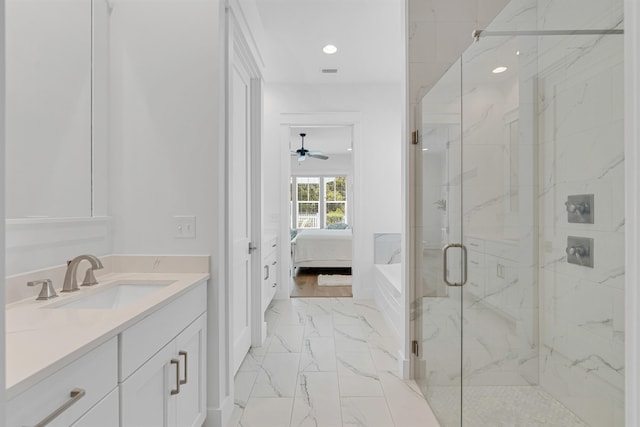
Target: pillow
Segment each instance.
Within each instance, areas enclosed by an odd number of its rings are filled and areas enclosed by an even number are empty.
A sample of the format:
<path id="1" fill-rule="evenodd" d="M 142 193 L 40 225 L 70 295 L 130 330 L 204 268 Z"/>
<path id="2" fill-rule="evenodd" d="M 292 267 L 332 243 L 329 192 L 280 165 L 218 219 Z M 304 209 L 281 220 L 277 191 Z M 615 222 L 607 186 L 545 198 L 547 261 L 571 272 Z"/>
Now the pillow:
<path id="1" fill-rule="evenodd" d="M 343 222 L 336 222 L 338 223 L 334 223 L 327 225 L 326 229 L 348 229 L 349 227 L 349 225 Z"/>

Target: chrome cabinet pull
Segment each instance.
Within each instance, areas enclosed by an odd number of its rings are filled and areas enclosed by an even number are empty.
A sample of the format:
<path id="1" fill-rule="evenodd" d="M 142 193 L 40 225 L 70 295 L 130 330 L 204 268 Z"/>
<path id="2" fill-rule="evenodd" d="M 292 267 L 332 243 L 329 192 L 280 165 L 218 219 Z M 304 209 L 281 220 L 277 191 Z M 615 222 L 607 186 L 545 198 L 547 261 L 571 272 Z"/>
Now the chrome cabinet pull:
<path id="1" fill-rule="evenodd" d="M 74 388 L 70 393 L 70 399 L 68 400 L 48 416 L 33 427 L 43 427 L 47 425 L 67 409 L 74 404 L 83 397 L 85 396 L 86 392 L 84 389 L 78 388 Z"/>
<path id="2" fill-rule="evenodd" d="M 171 390 L 170 393 L 171 395 L 175 395 L 180 393 L 180 372 L 179 374 L 180 368 L 180 361 L 177 359 L 171 359 L 170 363 L 176 365 L 176 388 L 175 390 Z"/>
<path id="3" fill-rule="evenodd" d="M 443 249 L 443 279 L 445 283 L 449 286 L 457 287 L 462 286 L 467 282 L 467 251 L 466 247 L 462 244 L 447 244 Z M 447 259 L 448 250 L 452 248 L 461 248 L 463 256 L 463 264 L 462 262 L 463 270 L 462 282 L 450 282 L 448 279 L 447 269 L 448 263 L 448 257 Z"/>
<path id="4" fill-rule="evenodd" d="M 265 278 L 264 276 L 263 280 L 267 280 L 269 277 L 269 265 L 264 265 L 265 273 Z"/>
<path id="5" fill-rule="evenodd" d="M 186 351 L 179 351 L 179 355 L 182 356 L 184 356 L 184 380 L 180 380 L 178 384 L 183 385 L 187 384 L 187 372 L 188 368 L 187 361 L 188 355 Z"/>

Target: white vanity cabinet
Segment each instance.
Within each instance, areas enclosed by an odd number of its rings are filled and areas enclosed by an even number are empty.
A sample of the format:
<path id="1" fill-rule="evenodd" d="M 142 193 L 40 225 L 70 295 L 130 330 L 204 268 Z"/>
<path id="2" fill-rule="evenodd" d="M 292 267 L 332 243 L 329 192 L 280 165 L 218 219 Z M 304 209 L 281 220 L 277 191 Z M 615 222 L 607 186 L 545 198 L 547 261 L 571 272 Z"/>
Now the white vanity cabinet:
<path id="1" fill-rule="evenodd" d="M 276 292 L 278 283 L 278 274 L 277 255 L 278 251 L 277 236 L 267 236 L 263 242 L 262 251 L 263 269 L 262 292 L 262 312 L 264 312 L 272 300 Z"/>
<path id="2" fill-rule="evenodd" d="M 203 314 L 122 383 L 121 388 L 122 406 L 121 411 L 122 427 L 189 426 L 201 426 L 205 418 L 205 352 L 206 314 Z"/>
<path id="3" fill-rule="evenodd" d="M 128 329 L 121 334 L 121 422 L 120 427 L 201 426 L 206 417 L 206 313 L 206 292 L 204 284 Z"/>
<path id="4" fill-rule="evenodd" d="M 46 425 L 50 427 L 59 426 L 71 426 L 111 427 L 118 425 L 117 375 L 118 371 L 117 338 L 114 337 L 11 399 L 7 403 L 6 426 L 35 426 L 52 416 L 59 413 Z M 93 423 L 94 414 L 109 412 L 108 417 L 102 417 L 99 423 Z M 116 397 L 114 406 L 113 392 Z"/>
<path id="5" fill-rule="evenodd" d="M 27 389 L 8 400 L 6 422 L 7 426 L 122 427 L 201 427 L 206 417 L 206 353 L 207 297 L 206 280 L 200 280 L 171 297 L 160 301 L 149 311 L 112 313 L 116 318 L 121 315 L 132 316 L 124 320 L 121 327 L 96 336 L 93 340 L 107 340 L 93 349 L 94 341 L 86 341 L 92 350 L 82 352 L 81 347 L 68 354 L 69 362 L 56 371 L 49 367 L 53 372 L 37 382 L 21 384 Z M 78 310 L 64 315 L 74 321 L 86 314 L 86 320 L 104 315 L 103 322 L 109 320 L 109 313 L 92 310 Z M 27 354 L 23 363 L 30 363 Z M 45 352 L 47 346 L 43 345 L 40 351 Z"/>
<path id="6" fill-rule="evenodd" d="M 77 421 L 72 424 L 71 427 L 113 427 L 119 425 L 119 389 L 115 389 L 86 413 Z"/>
<path id="7" fill-rule="evenodd" d="M 467 282 L 465 286 L 465 290 L 480 299 L 484 298 L 485 293 L 486 266 L 484 249 L 485 243 L 483 239 L 467 238 L 467 270 Z"/>
<path id="8" fill-rule="evenodd" d="M 520 289 L 518 281 L 518 268 L 517 257 L 518 245 L 515 240 L 505 239 L 492 239 L 467 236 L 465 240 L 468 251 L 468 278 L 464 290 L 504 314 L 515 317 L 520 299 L 519 297 Z"/>

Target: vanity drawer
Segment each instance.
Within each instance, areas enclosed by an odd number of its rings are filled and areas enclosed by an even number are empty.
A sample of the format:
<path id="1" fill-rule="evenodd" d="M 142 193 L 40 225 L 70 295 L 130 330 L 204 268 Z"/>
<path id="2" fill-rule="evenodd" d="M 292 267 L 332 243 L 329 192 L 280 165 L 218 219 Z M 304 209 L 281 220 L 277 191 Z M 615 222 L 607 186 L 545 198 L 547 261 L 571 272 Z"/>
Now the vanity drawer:
<path id="1" fill-rule="evenodd" d="M 32 426 L 37 424 L 73 399 L 70 394 L 73 389 L 82 389 L 86 393 L 78 398 L 47 425 L 51 427 L 56 426 L 68 426 L 72 424 L 82 416 L 111 391 L 117 387 L 118 360 L 117 345 L 117 338 L 115 337 L 74 361 L 7 402 L 7 416 L 6 420 L 8 426 Z"/>
<path id="2" fill-rule="evenodd" d="M 120 334 L 120 364 L 119 381 L 122 382 L 203 313 L 206 311 L 206 280 L 198 284 L 172 302 L 127 329 Z"/>
<path id="3" fill-rule="evenodd" d="M 485 251 L 487 254 L 495 256 L 506 259 L 513 260 L 517 259 L 518 243 L 514 241 L 498 240 L 487 240 L 485 246 Z"/>
<path id="4" fill-rule="evenodd" d="M 467 248 L 469 251 L 473 251 L 484 252 L 485 248 L 485 241 L 482 239 L 471 237 L 466 236 L 465 239 L 465 244 Z"/>
<path id="5" fill-rule="evenodd" d="M 469 292 L 480 298 L 484 298 L 485 286 L 485 278 L 486 272 L 485 257 L 484 253 L 473 251 L 468 251 L 468 274 L 466 287 Z"/>

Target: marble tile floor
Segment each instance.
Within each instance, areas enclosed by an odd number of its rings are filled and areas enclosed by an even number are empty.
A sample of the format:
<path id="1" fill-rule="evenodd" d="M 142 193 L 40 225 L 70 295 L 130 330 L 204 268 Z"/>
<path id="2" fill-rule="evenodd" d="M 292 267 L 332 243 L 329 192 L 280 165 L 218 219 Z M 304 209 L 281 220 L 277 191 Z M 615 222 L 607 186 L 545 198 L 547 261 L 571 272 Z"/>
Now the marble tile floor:
<path id="1" fill-rule="evenodd" d="M 414 381 L 402 381 L 398 375 L 398 355 L 399 345 L 373 301 L 354 300 L 350 298 L 296 298 L 274 301 L 267 311 L 268 337 L 263 347 L 251 349 L 235 377 L 235 408 L 229 427 L 424 427 L 435 427 L 439 424 Z"/>

